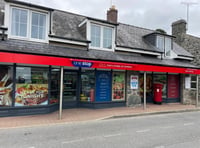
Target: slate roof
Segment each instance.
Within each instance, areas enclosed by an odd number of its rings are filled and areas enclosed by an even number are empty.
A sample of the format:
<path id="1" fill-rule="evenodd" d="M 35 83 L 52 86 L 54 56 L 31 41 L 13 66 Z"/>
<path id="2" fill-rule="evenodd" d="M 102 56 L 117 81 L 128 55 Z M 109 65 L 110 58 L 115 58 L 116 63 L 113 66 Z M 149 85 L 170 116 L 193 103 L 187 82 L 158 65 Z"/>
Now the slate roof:
<path id="1" fill-rule="evenodd" d="M 138 54 L 130 53 L 109 52 L 105 51 L 97 50 L 87 50 L 87 47 L 85 47 L 85 50 L 81 49 L 52 45 L 52 44 L 23 41 L 10 39 L 5 41 L 0 41 L 0 51 L 18 52 L 23 53 L 35 54 L 57 56 L 63 57 L 78 58 L 96 60 L 103 60 L 121 62 L 138 63 L 158 65 L 172 66 L 197 68 L 188 61 L 182 60 L 178 60 L 166 59 L 162 60 L 152 56 L 147 56 Z M 84 32 L 78 25 L 86 19 L 92 19 L 85 16 L 80 15 L 58 10 L 49 9 L 52 13 L 52 35 L 76 40 L 85 41 L 87 42 L 86 35 L 82 32 Z M 112 24 L 117 26 L 117 31 L 116 46 L 124 47 L 132 49 L 145 50 L 156 52 L 161 52 L 157 48 L 148 43 L 144 40 L 143 36 L 150 34 L 155 31 L 130 25 L 120 23 L 118 24 Z M 174 47 L 174 52 L 181 56 L 194 57 L 184 49 L 175 43 L 173 43 Z M 106 22 L 105 20 L 95 19 L 95 21 Z M 8 0 L 6 1 L 12 1 Z"/>
<path id="2" fill-rule="evenodd" d="M 116 46 L 128 48 L 133 49 L 145 50 L 155 52 L 161 52 L 160 50 L 149 43 L 145 41 L 143 37 L 149 34 L 151 34 L 155 32 L 154 30 L 147 29 L 130 25 L 121 23 L 117 25 L 117 29 Z M 86 41 L 87 41 L 86 36 L 82 34 L 78 25 L 86 19 L 88 18 L 88 17 L 63 11 L 55 10 L 54 9 L 53 16 L 53 28 L 52 32 L 57 36 L 64 37 L 81 40 Z M 190 53 L 186 51 L 186 50 L 175 43 L 173 43 L 174 51 L 177 54 L 181 56 L 192 57 L 193 57 Z M 105 22 L 105 20 L 95 19 L 94 20 L 102 22 Z"/>
<path id="3" fill-rule="evenodd" d="M 60 46 L 52 45 L 46 43 L 26 42 L 18 40 L 13 40 L 9 39 L 11 40 L 0 41 L 0 51 L 6 51 L 20 53 L 37 54 L 41 55 L 54 56 L 64 57 L 73 58 L 87 59 L 92 60 L 99 60 L 104 61 L 102 60 L 117 62 L 137 63 L 142 64 L 149 64 L 154 65 L 169 66 L 182 67 L 193 68 L 197 68 L 196 66 L 192 65 L 189 61 L 179 60 L 171 60 L 163 59 L 163 60 L 150 56 L 146 56 L 138 54 L 130 53 L 124 53 L 114 52 L 95 50 L 88 50 L 68 48 Z"/>

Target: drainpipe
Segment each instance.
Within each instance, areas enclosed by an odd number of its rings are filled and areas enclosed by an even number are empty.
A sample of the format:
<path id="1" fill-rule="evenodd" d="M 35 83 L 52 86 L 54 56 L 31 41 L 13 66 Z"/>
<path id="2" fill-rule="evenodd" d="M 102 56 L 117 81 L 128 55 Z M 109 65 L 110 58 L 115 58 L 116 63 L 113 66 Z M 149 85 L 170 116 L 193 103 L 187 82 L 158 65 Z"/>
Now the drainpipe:
<path id="1" fill-rule="evenodd" d="M 62 118 L 62 109 L 63 95 L 63 70 L 64 72 L 63 68 L 64 70 L 63 66 L 61 66 L 61 70 L 60 73 L 61 71 L 60 76 L 60 98 L 59 111 L 59 120 L 63 119 Z"/>
<path id="2" fill-rule="evenodd" d="M 146 108 L 146 72 L 144 72 L 144 106 L 143 107 L 145 111 Z"/>
<path id="3" fill-rule="evenodd" d="M 198 92 L 199 94 L 198 89 L 199 89 L 198 86 L 198 74 L 196 77 L 196 107 L 198 107 L 198 95 L 199 97 Z"/>

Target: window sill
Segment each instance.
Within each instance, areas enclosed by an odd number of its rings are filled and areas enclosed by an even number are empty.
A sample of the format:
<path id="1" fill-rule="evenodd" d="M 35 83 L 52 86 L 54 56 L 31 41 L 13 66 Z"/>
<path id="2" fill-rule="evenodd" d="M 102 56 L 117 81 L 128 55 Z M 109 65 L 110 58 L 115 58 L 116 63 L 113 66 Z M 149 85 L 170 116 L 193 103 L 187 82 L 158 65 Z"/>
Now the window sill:
<path id="1" fill-rule="evenodd" d="M 13 39 L 25 41 L 35 42 L 42 43 L 48 43 L 48 40 L 45 40 L 35 39 L 23 37 L 13 36 L 9 36 L 8 39 Z"/>
<path id="2" fill-rule="evenodd" d="M 114 49 L 113 48 L 111 49 L 98 47 L 89 47 L 89 49 L 94 50 L 99 50 L 106 51 L 110 51 L 114 52 Z"/>

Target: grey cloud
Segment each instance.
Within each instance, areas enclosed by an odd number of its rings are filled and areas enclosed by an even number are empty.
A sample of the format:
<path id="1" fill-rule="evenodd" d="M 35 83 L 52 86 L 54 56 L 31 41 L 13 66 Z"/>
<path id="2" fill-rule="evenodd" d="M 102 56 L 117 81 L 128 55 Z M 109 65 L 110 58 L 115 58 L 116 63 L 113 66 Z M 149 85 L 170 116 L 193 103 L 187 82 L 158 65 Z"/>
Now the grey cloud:
<path id="1" fill-rule="evenodd" d="M 171 35 L 171 23 L 179 19 L 186 19 L 186 6 L 180 3 L 187 0 L 112 0 L 118 10 L 119 16 L 119 21 L 123 23 L 130 24 L 132 25 L 155 30 L 155 29 L 160 28 L 166 30 Z M 34 3 L 44 5 L 50 7 L 84 15 L 97 18 L 104 19 L 106 18 L 106 12 L 110 6 L 110 0 L 84 0 L 86 1 L 80 0 L 52 0 L 47 2 L 46 0 L 23 0 L 28 1 Z M 194 5 L 190 7 L 190 13 L 189 28 L 188 33 L 195 35 L 200 36 L 200 27 L 199 29 L 200 23 L 199 18 L 200 10 L 200 0 L 189 0 L 194 1 L 199 3 L 199 5 Z"/>

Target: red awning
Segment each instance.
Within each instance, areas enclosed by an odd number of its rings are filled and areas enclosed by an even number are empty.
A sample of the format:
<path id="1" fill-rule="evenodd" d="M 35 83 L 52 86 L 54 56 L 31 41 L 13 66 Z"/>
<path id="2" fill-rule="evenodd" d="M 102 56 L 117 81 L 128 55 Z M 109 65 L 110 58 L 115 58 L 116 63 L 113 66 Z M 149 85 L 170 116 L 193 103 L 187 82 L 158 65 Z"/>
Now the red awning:
<path id="1" fill-rule="evenodd" d="M 129 70 L 138 71 L 142 71 L 161 72 L 177 73 L 194 74 L 200 74 L 200 69 L 183 68 L 179 67 L 161 66 L 152 65 L 138 64 L 132 64 L 117 62 L 100 61 L 90 60 L 75 59 L 69 58 L 56 57 L 48 56 L 33 55 L 27 54 L 12 53 L 0 52 L 0 62 L 16 63 L 25 64 L 29 64 L 48 65 L 61 66 L 80 67 L 86 67 L 95 68 L 110 69 Z"/>

